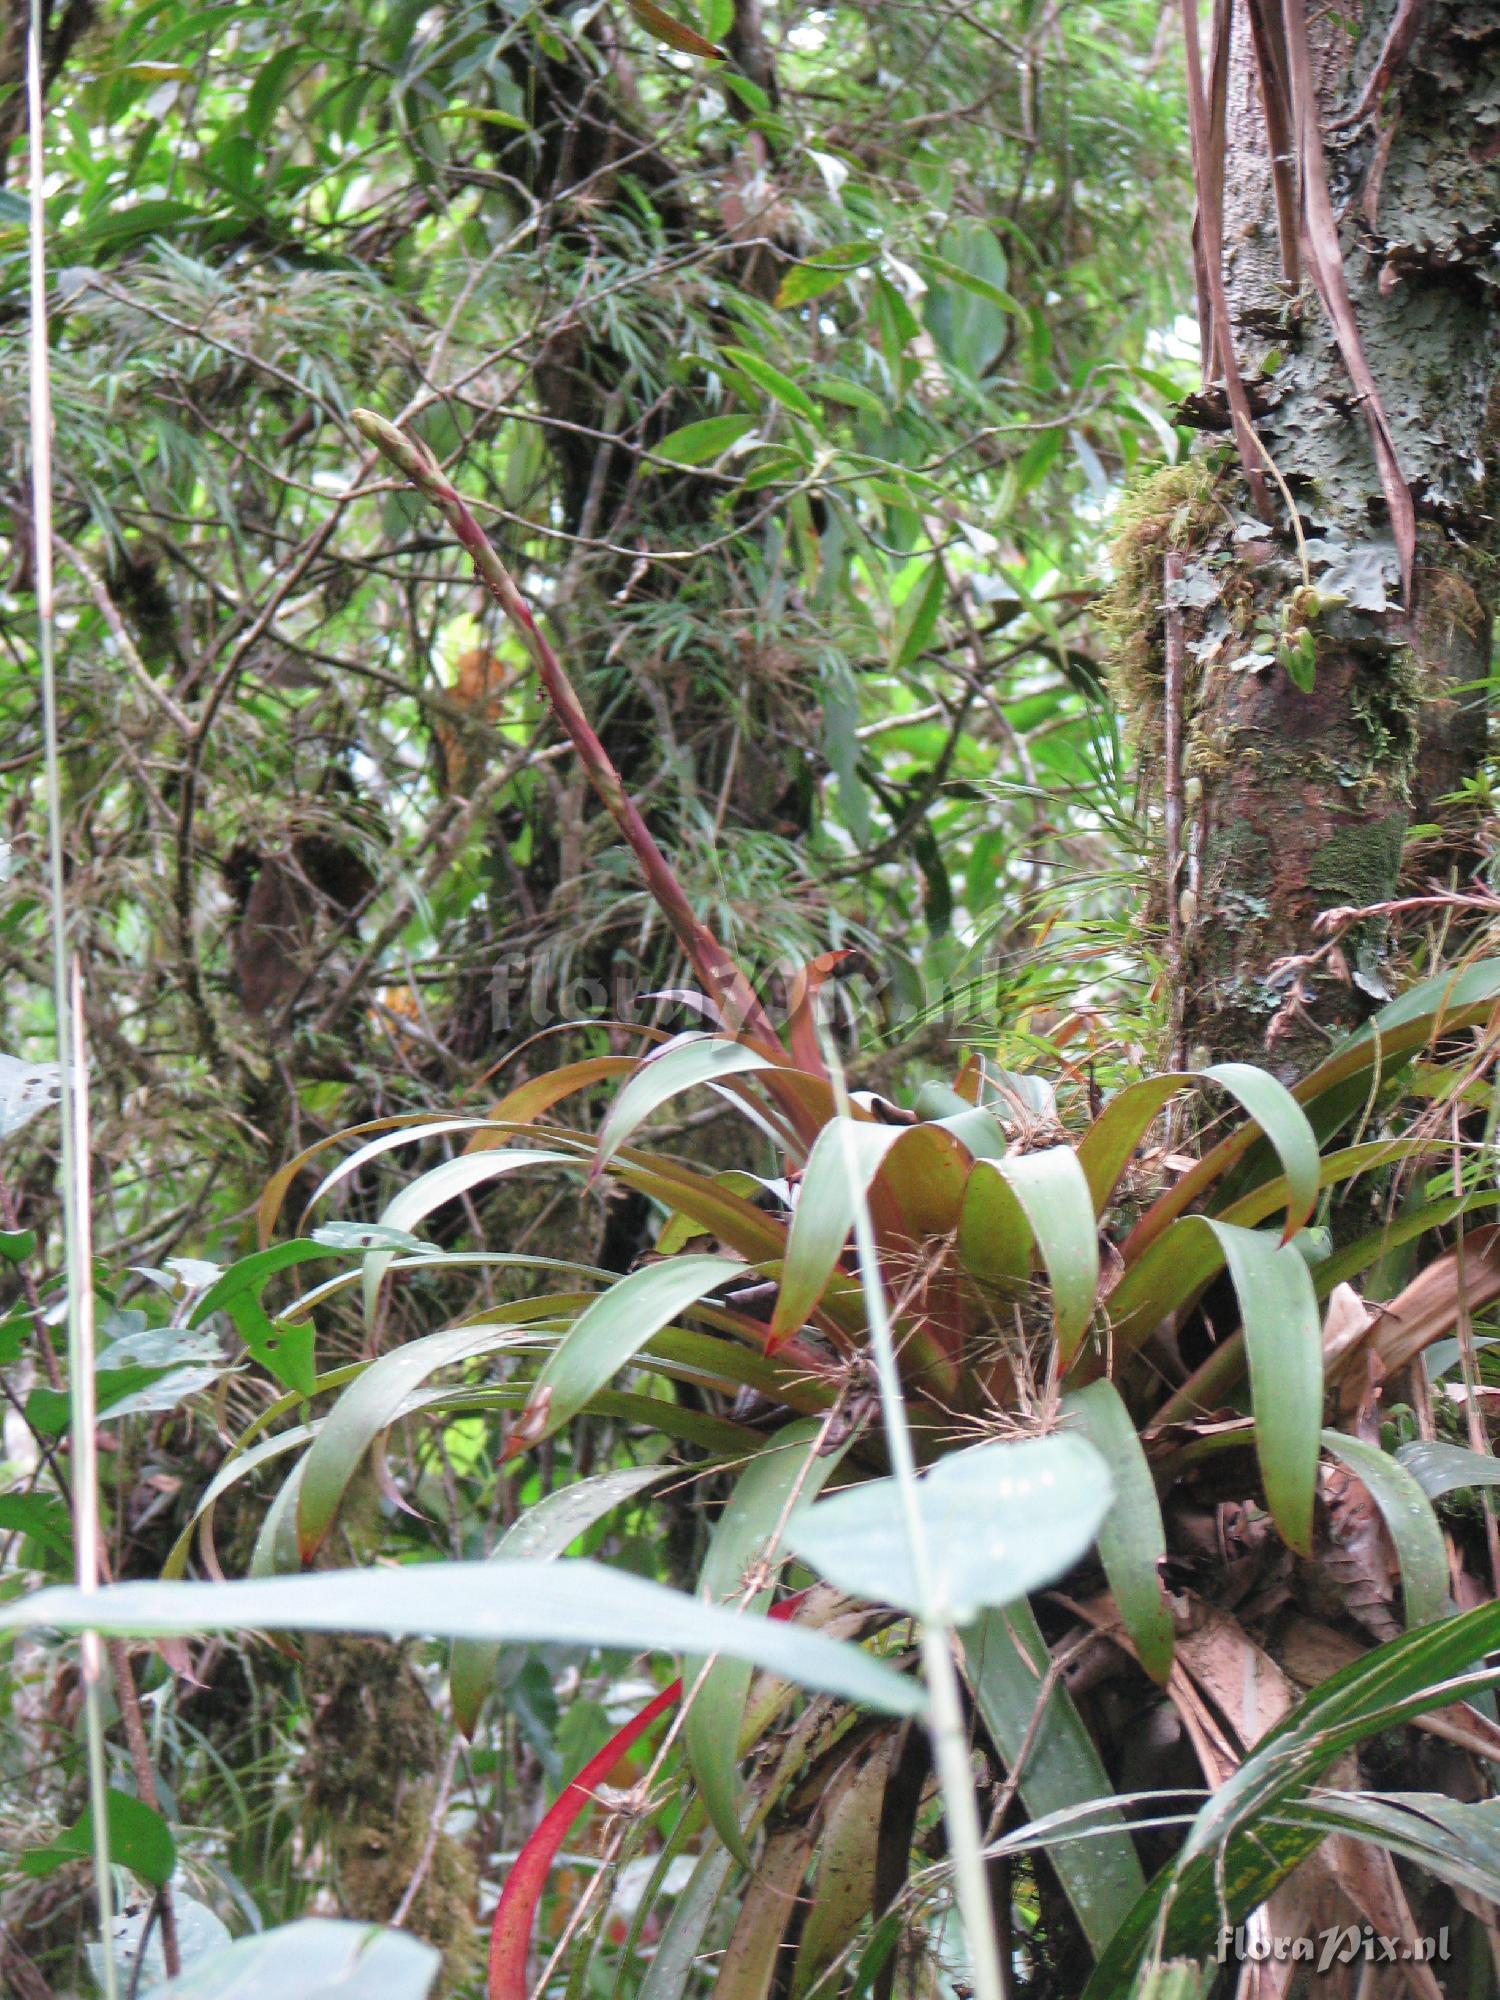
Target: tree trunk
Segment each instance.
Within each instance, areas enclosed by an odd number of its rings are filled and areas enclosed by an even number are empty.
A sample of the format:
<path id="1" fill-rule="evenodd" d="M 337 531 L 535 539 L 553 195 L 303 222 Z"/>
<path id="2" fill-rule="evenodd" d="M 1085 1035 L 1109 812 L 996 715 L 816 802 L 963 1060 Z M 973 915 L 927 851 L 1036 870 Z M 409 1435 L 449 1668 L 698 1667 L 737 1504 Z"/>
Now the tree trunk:
<path id="1" fill-rule="evenodd" d="M 1167 777 L 1177 986 L 1181 1050 L 1263 1061 L 1292 1074 L 1384 997 L 1385 923 L 1369 918 L 1320 955 L 1319 912 L 1386 901 L 1396 893 L 1407 831 L 1431 820 L 1445 823 L 1423 848 L 1417 877 L 1466 875 L 1475 858 L 1463 814 L 1440 801 L 1476 770 L 1484 748 L 1485 704 L 1469 685 L 1486 675 L 1497 591 L 1494 507 L 1500 438 L 1500 16 L 1486 0 L 1372 0 L 1301 23 L 1302 1 L 1249 0 L 1235 12 L 1223 103 L 1222 266 L 1230 336 L 1259 445 L 1240 430 L 1240 451 L 1207 452 L 1202 487 L 1166 526 L 1144 509 L 1137 527 L 1173 553 L 1158 564 L 1165 699 L 1181 703 L 1181 765 Z M 1414 555 L 1403 579 L 1399 527 L 1373 441 L 1378 399 L 1415 513 Z M 1320 152 L 1352 314 L 1339 341 L 1335 230 L 1317 231 Z M 1200 160 L 1200 251 L 1210 256 L 1216 218 L 1212 146 Z M 1231 418 L 1227 396 L 1212 387 L 1193 402 L 1205 426 Z M 1296 129 L 1298 42 L 1307 56 L 1303 94 L 1317 130 Z M 1269 129 L 1288 175 L 1278 211 Z M 1222 339 L 1205 372 L 1224 380 Z M 1205 102 L 1212 126 L 1215 63 L 1210 60 Z M 1376 396 L 1359 389 L 1361 349 Z"/>

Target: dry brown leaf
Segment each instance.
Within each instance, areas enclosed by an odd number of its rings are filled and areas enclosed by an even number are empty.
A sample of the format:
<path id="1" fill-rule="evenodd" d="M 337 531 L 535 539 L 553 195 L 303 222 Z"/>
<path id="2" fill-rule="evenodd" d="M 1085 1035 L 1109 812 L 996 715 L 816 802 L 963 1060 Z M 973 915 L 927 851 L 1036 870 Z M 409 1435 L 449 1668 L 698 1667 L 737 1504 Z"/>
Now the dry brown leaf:
<path id="1" fill-rule="evenodd" d="M 1385 1523 L 1367 1488 L 1345 1465 L 1333 1462 L 1319 1467 L 1319 1494 L 1323 1503 L 1315 1546 L 1315 1560 L 1337 1587 L 1347 1612 L 1379 1641 L 1399 1637 L 1402 1628 L 1394 1610 L 1399 1580 L 1399 1564 Z"/>
<path id="2" fill-rule="evenodd" d="M 1402 1369 L 1435 1340 L 1453 1332 L 1459 1314 L 1461 1270 L 1464 1300 L 1471 1315 L 1500 1296 L 1500 1225 L 1488 1225 L 1465 1236 L 1462 1257 L 1453 1249 L 1431 1261 L 1403 1291 L 1382 1308 L 1367 1338 L 1388 1375 Z M 1330 1379 L 1339 1373 L 1357 1348 L 1351 1348 L 1329 1369 Z"/>
<path id="3" fill-rule="evenodd" d="M 1287 1621 L 1278 1635 L 1278 1654 L 1287 1671 L 1301 1688 L 1312 1689 L 1336 1672 L 1362 1657 L 1366 1649 L 1351 1637 L 1317 1621 L 1298 1615 Z M 1416 1725 L 1430 1734 L 1484 1759 L 1500 1760 L 1500 1729 L 1469 1703 L 1456 1703 L 1416 1718 Z"/>

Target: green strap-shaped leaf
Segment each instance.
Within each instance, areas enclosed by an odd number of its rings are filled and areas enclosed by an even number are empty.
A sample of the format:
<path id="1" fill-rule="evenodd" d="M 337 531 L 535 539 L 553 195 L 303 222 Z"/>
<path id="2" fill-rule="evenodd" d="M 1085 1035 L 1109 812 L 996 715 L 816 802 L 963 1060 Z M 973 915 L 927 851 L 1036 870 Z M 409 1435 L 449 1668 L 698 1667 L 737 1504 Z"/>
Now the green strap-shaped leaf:
<path id="1" fill-rule="evenodd" d="M 1231 1062 L 1144 1079 L 1120 1091 L 1081 1139 L 1078 1150 L 1098 1213 L 1102 1215 L 1137 1144 L 1167 1101 L 1185 1086 L 1210 1082 L 1219 1085 L 1247 1111 L 1254 1123 L 1235 1137 L 1238 1158 L 1262 1132 L 1277 1155 L 1286 1184 L 1286 1240 L 1304 1224 L 1316 1200 L 1319 1183 L 1319 1146 L 1308 1118 L 1292 1093 L 1274 1077 L 1255 1065 Z M 1222 1147 L 1206 1158 L 1143 1217 L 1135 1235 L 1141 1250 L 1152 1240 L 1233 1162 Z M 1208 1171 L 1208 1160 L 1219 1162 L 1214 1171 Z"/>
<path id="2" fill-rule="evenodd" d="M 744 1594 L 747 1572 L 764 1551 L 796 1493 L 799 1507 L 815 1497 L 839 1462 L 842 1451 L 818 1458 L 812 1454 L 821 1426 L 812 1420 L 786 1425 L 772 1437 L 741 1474 L 715 1527 L 699 1577 L 699 1592 L 713 1602 L 738 1601 Z M 684 1685 L 691 1695 L 684 1723 L 684 1745 L 698 1792 L 711 1822 L 730 1852 L 746 1867 L 752 1866 L 740 1827 L 737 1763 L 751 1669 L 741 1661 L 721 1660 L 712 1664 L 693 1692 L 702 1662 L 685 1662 Z M 771 1597 L 770 1588 L 763 1588 L 750 1601 L 750 1609 L 763 1612 Z"/>
<path id="3" fill-rule="evenodd" d="M 486 1183 L 525 1169 L 582 1165 L 581 1155 L 564 1151 L 515 1148 L 506 1150 L 462 1155 L 427 1171 L 402 1189 L 377 1218 L 384 1227 L 410 1231 L 438 1207 Z M 389 1248 L 370 1252 L 364 1259 L 363 1302 L 366 1325 L 372 1324 L 381 1282 L 397 1253 Z"/>
<path id="4" fill-rule="evenodd" d="M 1270 1509 L 1287 1544 L 1304 1555 L 1309 1552 L 1322 1420 L 1323 1382 L 1321 1322 L 1312 1274 L 1298 1250 L 1264 1233 L 1209 1217 L 1182 1217 L 1130 1267 L 1111 1295 L 1109 1306 L 1116 1352 L 1133 1350 L 1160 1321 L 1195 1298 L 1221 1267 L 1228 1268 L 1239 1305 L 1248 1358 L 1252 1399 L 1257 1418 L 1256 1445 Z"/>
<path id="5" fill-rule="evenodd" d="M 1048 1678 L 1052 1660 L 1029 1605 L 1023 1601 L 990 1612 L 962 1634 L 965 1661 L 979 1713 L 1032 1818 L 1110 1798 L 1115 1790 L 1070 1695 L 1057 1677 Z M 1114 1830 L 1050 1848 L 1049 1856 L 1091 1947 L 1099 1952 L 1144 1893 L 1145 1881 L 1123 1815 L 1113 1809 L 1100 1817 Z"/>
<path id="6" fill-rule="evenodd" d="M 630 1273 L 592 1301 L 575 1322 L 546 1363 L 531 1390 L 527 1406 L 535 1419 L 527 1434 L 529 1444 L 565 1428 L 644 1346 L 679 1314 L 729 1279 L 746 1276 L 746 1266 L 735 1258 L 703 1255 L 674 1257 Z"/>
<path id="7" fill-rule="evenodd" d="M 856 1210 L 890 1151 L 907 1130 L 839 1116 L 821 1131 L 809 1154 L 788 1238 L 782 1279 L 770 1326 L 769 1343 L 774 1346 L 800 1330 L 822 1297 L 852 1228 Z"/>
<path id="8" fill-rule="evenodd" d="M 993 1184 L 1002 1184 L 1023 1214 L 1051 1283 L 1055 1329 L 1063 1368 L 1075 1358 L 1093 1314 L 1100 1279 L 1097 1224 L 1091 1192 L 1079 1158 L 1071 1147 L 1061 1146 L 975 1162 L 958 1229 L 960 1258 L 979 1276 L 994 1276 L 1011 1271 L 1020 1237 L 1012 1214 Z"/>
<path id="9" fill-rule="evenodd" d="M 1396 1551 L 1401 1578 L 1407 1627 L 1426 1625 L 1446 1615 L 1449 1603 L 1449 1581 L 1445 1541 L 1429 1497 L 1408 1468 L 1373 1444 L 1330 1429 L 1323 1432 L 1323 1444 L 1363 1483 L 1378 1508 Z"/>
<path id="10" fill-rule="evenodd" d="M 621 1091 L 600 1132 L 594 1159 L 594 1172 L 600 1170 L 653 1112 L 685 1090 L 776 1067 L 774 1060 L 744 1044 L 721 1036 L 692 1033 L 664 1045 L 645 1059 Z"/>
<path id="11" fill-rule="evenodd" d="M 327 1534 L 350 1483 L 375 1439 L 391 1425 L 411 1392 L 437 1370 L 515 1344 L 526 1336 L 511 1326 L 482 1325 L 452 1329 L 415 1340 L 378 1358 L 347 1388 L 326 1417 L 305 1459 L 297 1521 L 297 1539 L 303 1562 L 312 1560 Z"/>
<path id="12" fill-rule="evenodd" d="M 1415 1440 L 1398 1448 L 1395 1460 L 1415 1481 L 1429 1499 L 1435 1499 L 1451 1491 L 1500 1485 L 1500 1460 L 1464 1447 L 1438 1441 Z"/>
<path id="13" fill-rule="evenodd" d="M 632 1574 L 585 1560 L 564 1559 L 556 1562 L 436 1562 L 227 1582 L 128 1582 L 93 1591 L 50 1587 L 0 1605 L 0 1631 L 50 1629 L 71 1633 L 92 1629 L 108 1636 L 171 1637 L 235 1631 L 365 1632 L 399 1637 L 424 1635 L 529 1644 L 551 1643 L 739 1657 L 791 1681 L 896 1715 L 924 1713 L 926 1696 L 915 1682 L 861 1650 L 785 1621 L 737 1615 Z"/>
<path id="14" fill-rule="evenodd" d="M 1159 1873 L 1106 1946 L 1082 2000 L 1116 2000 L 1153 1950 L 1199 1956 L 1207 1954 L 1225 1923 L 1235 1924 L 1265 1900 L 1324 1836 L 1325 1828 L 1312 1822 L 1296 1823 L 1281 1809 L 1298 1801 L 1321 1772 L 1365 1738 L 1414 1715 L 1475 1694 L 1500 1681 L 1500 1670 L 1477 1666 L 1500 1645 L 1500 1605 L 1490 1605 L 1410 1631 L 1330 1675 L 1308 1698 L 1263 1737 L 1248 1759 L 1205 1801 L 1177 1858 Z"/>
<path id="15" fill-rule="evenodd" d="M 1102 1379 L 1063 1397 L 1063 1412 L 1079 1425 L 1111 1470 L 1116 1495 L 1098 1533 L 1098 1547 L 1114 1599 L 1144 1668 L 1160 1685 L 1167 1681 L 1174 1655 L 1174 1627 L 1158 1571 L 1167 1551 L 1158 1492 L 1134 1422 L 1112 1382 Z"/>
<path id="16" fill-rule="evenodd" d="M 719 1906 L 734 1863 L 730 1853 L 711 1841 L 699 1858 L 690 1881 L 679 1896 L 639 1988 L 639 2000 L 680 2000 L 698 1965 L 706 1932 Z"/>
<path id="17" fill-rule="evenodd" d="M 510 1527 L 496 1545 L 492 1560 L 548 1561 L 560 1557 L 574 1540 L 611 1512 L 669 1476 L 676 1468 L 668 1466 L 621 1467 L 560 1487 L 533 1504 Z M 450 1659 L 450 1691 L 454 1721 L 463 1734 L 472 1738 L 483 1702 L 493 1688 L 500 1651 L 498 1644 L 460 1639 L 454 1643 Z"/>

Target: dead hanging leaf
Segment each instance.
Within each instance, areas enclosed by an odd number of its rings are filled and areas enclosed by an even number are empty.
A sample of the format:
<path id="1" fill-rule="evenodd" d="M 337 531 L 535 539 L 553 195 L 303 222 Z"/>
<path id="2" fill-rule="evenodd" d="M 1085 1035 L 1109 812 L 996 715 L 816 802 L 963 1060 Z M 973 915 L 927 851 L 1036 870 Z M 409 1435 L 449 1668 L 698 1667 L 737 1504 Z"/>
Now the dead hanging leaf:
<path id="1" fill-rule="evenodd" d="M 1416 1959 L 1419 1933 L 1389 1851 L 1341 1833 L 1329 1836 L 1318 1852 L 1328 1868 L 1334 1885 L 1378 1938 L 1399 1940 L 1397 1976 L 1400 1983 L 1393 1985 L 1393 1992 L 1405 1991 L 1420 1996 L 1420 2000 L 1444 2000 L 1443 1991 L 1429 1965 Z"/>
<path id="2" fill-rule="evenodd" d="M 677 51 L 705 59 L 723 59 L 725 51 L 668 13 L 653 0 L 626 0 L 629 11 L 641 26 L 657 39 Z"/>
<path id="3" fill-rule="evenodd" d="M 1299 1614 L 1287 1621 L 1278 1634 L 1278 1650 L 1282 1664 L 1301 1689 L 1311 1689 L 1360 1658 L 1367 1650 L 1356 1640 L 1333 1627 Z M 1469 1704 L 1459 1702 L 1414 1718 L 1417 1728 L 1476 1756 L 1492 1760 L 1500 1758 L 1500 1728 Z"/>
<path id="4" fill-rule="evenodd" d="M 1349 1283 L 1341 1282 L 1334 1287 L 1329 1297 L 1323 1324 L 1323 1346 L 1325 1377 L 1330 1380 L 1343 1366 L 1356 1347 L 1362 1344 L 1367 1333 L 1376 1324 L 1377 1316 Z"/>
<path id="5" fill-rule="evenodd" d="M 1461 1250 L 1451 1249 L 1428 1264 L 1408 1286 L 1382 1309 L 1378 1325 L 1371 1331 L 1370 1342 L 1388 1375 L 1406 1366 L 1432 1342 L 1454 1331 L 1462 1304 L 1471 1315 L 1500 1296 L 1500 1225 L 1491 1225 L 1467 1234 Z"/>
<path id="6" fill-rule="evenodd" d="M 1191 1680 L 1229 1724 L 1243 1753 L 1294 1707 L 1299 1694 L 1287 1675 L 1228 1614 L 1205 1604 L 1199 1607 L 1195 1629 L 1177 1636 L 1177 1656 Z"/>
<path id="7" fill-rule="evenodd" d="M 1383 1520 L 1365 1485 L 1343 1464 L 1329 1463 L 1319 1469 L 1319 1493 L 1323 1504 L 1314 1556 L 1328 1579 L 1335 1585 L 1346 1611 L 1379 1641 L 1399 1638 L 1402 1627 L 1394 1611 L 1399 1575 L 1395 1550 Z"/>

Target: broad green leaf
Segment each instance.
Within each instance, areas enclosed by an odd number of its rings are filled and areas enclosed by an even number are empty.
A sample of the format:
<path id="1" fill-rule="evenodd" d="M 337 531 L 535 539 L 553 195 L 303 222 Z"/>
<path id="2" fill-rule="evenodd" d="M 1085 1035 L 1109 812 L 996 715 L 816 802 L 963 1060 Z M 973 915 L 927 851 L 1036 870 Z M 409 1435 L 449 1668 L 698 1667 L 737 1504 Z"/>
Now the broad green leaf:
<path id="1" fill-rule="evenodd" d="M 1096 1212 L 1102 1216 L 1137 1145 L 1170 1097 L 1189 1085 L 1213 1082 L 1223 1089 L 1247 1111 L 1254 1123 L 1239 1135 L 1246 1149 L 1258 1131 L 1264 1134 L 1278 1157 L 1286 1185 L 1286 1240 L 1307 1221 L 1318 1195 L 1320 1169 L 1318 1142 L 1303 1110 L 1290 1091 L 1266 1071 L 1246 1063 L 1225 1063 L 1143 1079 L 1118 1092 L 1079 1142 L 1078 1155 L 1094 1198 Z M 1131 1239 L 1139 1251 L 1214 1178 L 1198 1179 L 1202 1168 L 1193 1171 L 1150 1211 Z M 1182 1197 L 1182 1187 L 1189 1181 L 1196 1181 L 1192 1196 Z M 1151 1222 L 1159 1211 L 1163 1218 L 1159 1225 Z"/>
<path id="2" fill-rule="evenodd" d="M 33 1544 L 37 1556 L 44 1558 L 37 1566 L 71 1568 L 73 1557 L 72 1524 L 68 1510 L 57 1496 L 39 1491 L 0 1494 L 0 1535 L 20 1534 Z"/>
<path id="3" fill-rule="evenodd" d="M 1062 1366 L 1066 1369 L 1077 1353 L 1093 1314 L 1099 1280 L 1098 1232 L 1093 1203 L 1078 1156 L 1071 1147 L 1059 1146 L 975 1162 L 960 1224 L 959 1256 L 979 1276 L 1008 1275 L 1021 1238 L 1008 1204 L 995 1195 L 994 1182 L 1004 1183 L 1025 1219 L 1051 1283 L 1055 1326 Z"/>
<path id="4" fill-rule="evenodd" d="M 631 1272 L 593 1300 L 575 1321 L 544 1366 L 531 1389 L 526 1408 L 534 1417 L 534 1427 L 528 1427 L 527 1444 L 565 1428 L 647 1343 L 683 1311 L 725 1282 L 746 1276 L 746 1266 L 737 1259 L 705 1255 L 679 1255 Z"/>
<path id="5" fill-rule="evenodd" d="M 176 1848 L 171 1829 L 160 1813 L 133 1796 L 111 1787 L 106 1793 L 105 1822 L 111 1859 L 157 1887 L 169 1881 L 176 1864 Z M 22 1850 L 15 1860 L 23 1875 L 45 1877 L 69 1862 L 91 1859 L 93 1852 L 93 1817 L 88 1807 L 72 1825 L 45 1844 Z"/>
<path id="6" fill-rule="evenodd" d="M 877 1124 L 839 1116 L 822 1129 L 809 1154 L 787 1242 L 783 1273 L 767 1337 L 773 1347 L 800 1330 L 817 1306 L 838 1263 L 854 1221 L 857 1204 L 864 1200 L 883 1162 L 907 1128 Z"/>
<path id="7" fill-rule="evenodd" d="M 586 1560 L 566 1559 L 555 1562 L 429 1562 L 394 1568 L 322 1571 L 262 1580 L 218 1582 L 129 1582 L 91 1592 L 50 1587 L 0 1605 L 0 1631 L 51 1629 L 68 1633 L 94 1629 L 108 1636 L 170 1637 L 234 1631 L 345 1632 L 475 1639 L 504 1643 L 589 1645 L 632 1650 L 724 1655 L 744 1659 L 790 1680 L 896 1715 L 923 1713 L 926 1698 L 913 1681 L 858 1649 L 787 1622 L 739 1615 L 699 1602 L 649 1580 Z"/>
<path id="8" fill-rule="evenodd" d="M 756 353 L 743 347 L 731 345 L 722 350 L 725 358 L 757 387 L 795 415 L 815 425 L 818 420 L 818 409 L 812 400 L 793 380 Z"/>
<path id="9" fill-rule="evenodd" d="M 496 1544 L 493 1560 L 549 1561 L 561 1556 L 574 1540 L 608 1514 L 672 1474 L 677 1469 L 670 1466 L 622 1467 L 559 1487 L 526 1509 Z M 473 1737 L 482 1704 L 494 1686 L 500 1648 L 493 1644 L 460 1640 L 453 1645 L 449 1675 L 454 1722 L 465 1736 Z"/>
<path id="10" fill-rule="evenodd" d="M 699 1592 L 712 1602 L 737 1601 L 745 1594 L 747 1579 L 795 1500 L 799 1510 L 817 1496 L 843 1454 L 813 1455 L 821 1426 L 808 1420 L 781 1428 L 741 1473 L 715 1527 L 699 1577 Z M 752 1865 L 740 1828 L 737 1761 L 751 1670 L 743 1661 L 720 1660 L 710 1666 L 694 1690 L 702 1662 L 685 1662 L 684 1685 L 691 1695 L 684 1722 L 684 1744 L 699 1795 L 714 1827 L 730 1852 L 747 1868 Z M 763 1613 L 772 1595 L 768 1586 L 750 1597 L 750 1607 Z"/>
<path id="11" fill-rule="evenodd" d="M 1401 1576 L 1406 1623 L 1410 1627 L 1428 1624 L 1444 1616 L 1449 1606 L 1449 1581 L 1446 1547 L 1441 1529 L 1427 1493 L 1409 1468 L 1376 1445 L 1330 1429 L 1323 1432 L 1323 1444 L 1363 1483 L 1378 1508 L 1396 1551 Z M 1496 1470 L 1496 1483 L 1500 1483 L 1500 1469 Z"/>
<path id="12" fill-rule="evenodd" d="M 0 1230 L 0 1259 L 13 1264 L 19 1264 L 33 1254 L 36 1246 L 36 1232 L 29 1229 Z"/>
<path id="13" fill-rule="evenodd" d="M 728 415 L 703 419 L 674 429 L 654 447 L 656 455 L 683 466 L 698 466 L 717 458 L 754 428 L 756 419 L 749 415 Z"/>
<path id="14" fill-rule="evenodd" d="M 1102 1379 L 1063 1397 L 1063 1413 L 1077 1423 L 1111 1470 L 1116 1494 L 1098 1534 L 1099 1553 L 1119 1612 L 1145 1670 L 1164 1686 L 1174 1658 L 1174 1625 L 1160 1579 L 1160 1565 L 1166 1556 L 1166 1540 L 1157 1490 L 1135 1424 L 1113 1384 Z"/>
<path id="15" fill-rule="evenodd" d="M 1264 1233 L 1209 1217 L 1181 1217 L 1126 1273 L 1110 1296 L 1109 1308 L 1116 1347 L 1130 1352 L 1169 1314 L 1193 1300 L 1221 1267 L 1227 1266 L 1240 1308 L 1256 1418 L 1256 1446 L 1269 1506 L 1284 1540 L 1301 1554 L 1309 1552 L 1322 1422 L 1323 1380 L 1321 1319 L 1311 1271 L 1297 1249 Z"/>
<path id="16" fill-rule="evenodd" d="M 1110 1798 L 1115 1790 L 1067 1689 L 1050 1671 L 1052 1661 L 1029 1604 L 1019 1601 L 1005 1608 L 992 1610 L 962 1634 L 965 1663 L 978 1711 L 1032 1818 Z M 1125 1820 L 1116 1808 L 1098 1815 L 1112 1831 L 1049 1848 L 1049 1855 L 1092 1949 L 1099 1952 L 1144 1893 L 1144 1879 Z"/>
<path id="17" fill-rule="evenodd" d="M 659 1942 L 650 1959 L 639 1990 L 639 2000 L 680 2000 L 698 1969 L 705 1936 L 721 1903 L 733 1865 L 733 1857 L 718 1844 L 710 1841 L 698 1859 L 691 1879 L 675 1904 Z"/>
<path id="18" fill-rule="evenodd" d="M 191 1969 L 149 1993 L 146 2000 L 353 2000 L 428 2000 L 441 1965 L 438 1950 L 406 1933 L 354 1921 L 307 1918 L 244 1938 L 198 1961 Z"/>
<path id="19" fill-rule="evenodd" d="M 933 637 L 947 587 L 945 565 L 939 556 L 933 559 L 922 578 L 914 585 L 903 604 L 896 625 L 893 666 L 898 671 L 912 665 L 925 652 Z"/>
<path id="20" fill-rule="evenodd" d="M 1063 1432 L 1037 1439 L 985 1444 L 946 1456 L 916 1482 L 916 1505 L 925 1536 L 934 1599 L 925 1602 L 914 1563 L 905 1509 L 895 1479 L 876 1480 L 840 1493 L 796 1515 L 785 1533 L 790 1548 L 831 1582 L 857 1596 L 947 1624 L 966 1624 L 984 1607 L 1010 1603 L 1060 1576 L 1089 1549 L 1112 1501 L 1110 1473 L 1099 1453 L 1079 1435 Z"/>
<path id="21" fill-rule="evenodd" d="M 1500 1459 L 1456 1445 L 1439 1441 L 1414 1440 L 1398 1448 L 1395 1460 L 1414 1480 L 1428 1499 L 1436 1499 L 1451 1491 L 1500 1485 Z"/>
<path id="22" fill-rule="evenodd" d="M 316 1374 L 313 1328 L 271 1319 L 260 1299 L 268 1278 L 282 1270 L 315 1259 L 326 1259 L 333 1253 L 327 1246 L 302 1237 L 282 1243 L 239 1259 L 200 1297 L 188 1319 L 189 1327 L 201 1326 L 214 1311 L 226 1311 L 252 1354 L 284 1387 L 310 1396 Z"/>
<path id="23" fill-rule="evenodd" d="M 343 1393 L 325 1419 L 307 1455 L 297 1518 L 297 1539 L 303 1562 L 310 1561 L 323 1543 L 351 1482 L 376 1438 L 390 1427 L 411 1392 L 437 1370 L 513 1344 L 525 1337 L 513 1326 L 482 1325 L 456 1328 L 411 1341 L 375 1359 Z"/>
<path id="24" fill-rule="evenodd" d="M 619 1096 L 601 1130 L 592 1166 L 597 1173 L 650 1115 L 676 1095 L 693 1087 L 716 1084 L 727 1078 L 774 1068 L 773 1060 L 746 1045 L 718 1036 L 694 1033 L 667 1044 L 644 1059 Z"/>
<path id="25" fill-rule="evenodd" d="M 788 270 L 777 291 L 774 302 L 779 309 L 792 308 L 830 291 L 843 284 L 852 272 L 873 262 L 879 253 L 870 243 L 855 242 L 826 248 Z"/>

